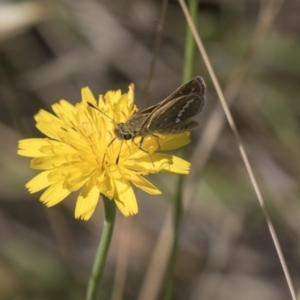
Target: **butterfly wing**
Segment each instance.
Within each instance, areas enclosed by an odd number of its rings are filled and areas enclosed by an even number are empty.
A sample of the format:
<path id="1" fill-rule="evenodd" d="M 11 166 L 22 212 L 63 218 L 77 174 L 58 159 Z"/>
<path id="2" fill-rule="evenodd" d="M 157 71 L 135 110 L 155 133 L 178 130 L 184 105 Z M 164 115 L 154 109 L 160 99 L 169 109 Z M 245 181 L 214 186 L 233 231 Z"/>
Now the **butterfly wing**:
<path id="1" fill-rule="evenodd" d="M 168 125 L 164 127 L 158 128 L 156 131 L 156 133 L 165 134 L 176 134 L 186 132 L 191 130 L 195 128 L 199 125 L 198 122 L 188 119 L 190 120 L 188 120 L 175 124 Z"/>
<path id="2" fill-rule="evenodd" d="M 198 94 L 205 95 L 206 91 L 206 86 L 203 78 L 199 76 L 198 76 L 185 83 L 176 90 L 165 99 L 162 101 L 139 112 L 137 113 L 140 114 L 148 114 L 169 102 L 181 96 L 185 95 L 194 94 Z"/>
<path id="3" fill-rule="evenodd" d="M 186 95 L 176 98 L 171 102 L 169 102 L 155 110 L 150 116 L 149 120 L 145 123 L 144 129 L 149 132 L 158 132 L 158 129 L 177 125 L 182 124 L 202 111 L 205 105 L 206 101 L 205 95 L 198 94 L 192 94 Z"/>
<path id="4" fill-rule="evenodd" d="M 184 95 L 194 94 L 198 94 L 205 95 L 206 93 L 206 87 L 204 79 L 200 76 L 197 76 L 191 80 L 187 82 L 182 85 L 171 94 L 164 100 L 160 103 L 171 101 L 174 99 L 175 99 Z"/>
<path id="5" fill-rule="evenodd" d="M 139 113 L 142 114 L 148 114 L 144 121 L 142 125 L 143 128 L 148 128 L 151 126 L 150 121 L 152 124 L 155 115 L 156 117 L 164 111 L 166 107 L 168 107 L 182 98 L 182 100 L 192 94 L 195 95 L 199 95 L 204 99 L 200 102 L 203 103 L 202 108 L 200 107 L 202 111 L 202 109 L 206 102 L 206 98 L 205 95 L 206 91 L 206 87 L 203 77 L 198 76 L 193 79 L 185 83 L 176 90 L 164 100 L 159 103 L 144 110 Z M 193 106 L 193 107 L 201 103 L 195 102 Z M 183 109 L 184 104 L 181 108 Z M 176 109 L 175 107 L 171 109 Z M 194 114 L 195 115 L 201 111 Z"/>

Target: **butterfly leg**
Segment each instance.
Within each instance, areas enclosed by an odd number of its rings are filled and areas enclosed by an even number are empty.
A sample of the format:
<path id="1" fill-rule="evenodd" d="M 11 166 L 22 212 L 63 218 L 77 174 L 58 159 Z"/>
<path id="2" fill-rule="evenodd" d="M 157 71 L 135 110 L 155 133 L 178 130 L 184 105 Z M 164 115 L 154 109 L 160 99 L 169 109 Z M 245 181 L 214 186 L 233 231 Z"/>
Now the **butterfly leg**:
<path id="1" fill-rule="evenodd" d="M 142 150 L 141 147 L 141 145 L 144 139 L 144 137 L 142 137 L 139 144 L 137 144 L 134 140 L 135 137 L 138 137 L 136 136 L 132 138 L 133 143 Z M 158 149 L 161 149 L 161 147 L 159 143 L 159 136 L 158 136 L 154 134 L 148 134 L 154 137 L 158 145 Z"/>
<path id="2" fill-rule="evenodd" d="M 103 165 L 104 167 L 105 156 L 106 158 L 108 148 L 109 148 L 116 139 L 117 138 L 113 138 L 108 145 L 106 150 L 103 156 L 102 165 L 102 169 L 104 169 L 104 168 Z M 118 157 L 117 160 L 118 162 Z"/>
<path id="3" fill-rule="evenodd" d="M 132 141 L 138 148 L 140 143 L 138 144 L 133 140 L 138 136 L 135 136 L 132 138 Z M 142 139 L 143 139 L 143 138 L 142 137 Z"/>
<path id="4" fill-rule="evenodd" d="M 156 134 L 151 134 L 151 136 L 153 136 L 155 138 L 158 145 L 158 149 L 161 149 L 161 147 L 159 143 L 159 136 L 155 135 Z"/>
<path id="5" fill-rule="evenodd" d="M 137 145 L 140 150 L 148 154 L 151 160 L 153 166 L 154 168 L 154 163 L 152 158 L 149 152 L 145 150 L 142 148 L 142 144 L 144 140 L 144 136 L 143 138 L 142 136 L 140 141 L 139 144 L 137 144 L 134 142 L 134 138 L 133 137 L 133 142 Z"/>

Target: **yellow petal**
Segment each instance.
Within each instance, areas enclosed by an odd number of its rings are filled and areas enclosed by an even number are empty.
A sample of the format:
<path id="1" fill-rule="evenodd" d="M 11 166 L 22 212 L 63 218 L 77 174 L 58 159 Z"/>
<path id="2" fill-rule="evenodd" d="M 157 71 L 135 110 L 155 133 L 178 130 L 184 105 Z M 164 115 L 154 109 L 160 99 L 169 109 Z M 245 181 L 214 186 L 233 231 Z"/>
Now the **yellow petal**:
<path id="1" fill-rule="evenodd" d="M 66 154 L 65 156 L 61 155 L 57 156 L 53 156 L 37 157 L 32 159 L 31 162 L 30 167 L 34 169 L 44 170 L 56 168 L 68 163 L 71 161 L 75 161 L 80 159 L 79 158 L 77 154 L 75 155 L 68 155 Z"/>
<path id="2" fill-rule="evenodd" d="M 42 109 L 40 109 L 36 115 L 34 117 L 37 123 L 41 121 L 46 122 L 50 124 L 51 123 L 56 123 L 63 125 L 63 122 L 57 117 L 51 113 L 48 112 Z"/>
<path id="3" fill-rule="evenodd" d="M 33 178 L 25 185 L 27 189 L 28 189 L 30 193 L 34 193 L 46 188 L 47 187 L 53 183 L 49 181 L 48 176 L 51 171 L 45 171 L 43 172 L 42 172 Z"/>
<path id="4" fill-rule="evenodd" d="M 114 179 L 109 176 L 108 177 L 106 173 L 106 176 L 102 176 L 103 180 L 99 181 L 100 189 L 100 193 L 105 195 L 107 198 L 112 199 L 113 199 L 115 192 L 115 190 Z"/>
<path id="5" fill-rule="evenodd" d="M 48 207 L 55 205 L 60 202 L 67 197 L 70 193 L 70 191 L 69 191 L 63 187 L 63 182 L 60 181 L 52 185 L 41 195 L 40 200 Z"/>
<path id="6" fill-rule="evenodd" d="M 20 155 L 26 156 L 29 157 L 34 157 L 45 156 L 45 154 L 40 151 L 40 148 L 44 146 L 49 146 L 48 139 L 32 138 L 30 139 L 24 139 L 19 141 L 19 146 L 18 144 L 19 150 L 16 152 Z"/>
<path id="7" fill-rule="evenodd" d="M 52 105 L 52 109 L 59 118 L 64 121 L 68 121 L 71 119 L 73 119 L 74 112 L 75 110 L 75 106 L 64 100 L 62 100 L 58 103 L 56 103 Z M 68 122 L 63 122 L 70 126 L 72 126 L 72 123 Z"/>
<path id="8" fill-rule="evenodd" d="M 36 128 L 48 137 L 55 140 L 62 141 L 61 137 L 61 133 L 63 133 L 63 129 L 62 129 L 64 125 L 58 126 L 53 125 L 53 126 L 46 122 L 41 121 L 36 124 Z"/>
<path id="9" fill-rule="evenodd" d="M 127 216 L 136 214 L 138 212 L 138 208 L 136 200 L 135 195 L 132 188 L 128 182 L 129 181 L 124 181 L 124 182 L 116 180 L 114 180 L 115 188 L 115 192 L 114 199 L 116 203 L 117 206 L 124 215 Z"/>
<path id="10" fill-rule="evenodd" d="M 173 135 L 169 135 L 165 136 L 159 140 L 161 150 L 170 150 L 179 148 L 184 146 L 190 143 L 191 139 L 190 138 L 190 134 L 187 132 L 183 133 Z"/>
<path id="11" fill-rule="evenodd" d="M 52 156 L 55 154 L 57 155 L 69 153 L 77 153 L 77 150 L 70 146 L 61 142 L 52 140 L 47 138 L 41 139 L 43 138 L 31 138 L 33 139 L 28 139 L 20 140 L 19 143 L 19 149 L 17 153 L 20 155 L 31 157 Z"/>
<path id="12" fill-rule="evenodd" d="M 107 105 L 113 106 L 118 103 L 119 100 L 122 94 L 121 95 L 121 90 L 117 90 L 115 91 L 108 91 L 104 96 L 105 101 Z"/>
<path id="13" fill-rule="evenodd" d="M 139 172 L 139 174 L 147 175 L 150 173 L 156 173 L 160 171 L 176 174 L 188 174 L 190 169 L 190 163 L 176 156 L 162 153 L 152 153 L 150 159 L 149 155 L 133 160 L 128 160 L 123 164 L 130 169 L 133 169 Z"/>
<path id="14" fill-rule="evenodd" d="M 34 117 L 37 123 L 36 122 L 36 127 L 43 133 L 50 138 L 52 138 L 58 140 L 60 139 L 58 133 L 66 126 L 64 122 L 52 114 L 47 112 L 43 110 L 40 110 L 36 116 Z"/>
<path id="15" fill-rule="evenodd" d="M 74 168 L 74 171 L 68 174 L 65 179 L 65 183 L 64 187 L 71 191 L 76 191 L 82 187 L 88 180 L 89 178 L 89 174 L 82 175 L 84 174 L 79 170 Z"/>
<path id="16" fill-rule="evenodd" d="M 82 88 L 81 91 L 82 101 L 86 103 L 88 102 L 96 106 L 97 106 L 97 104 L 96 100 L 91 91 L 88 87 L 84 87 L 86 88 Z"/>
<path id="17" fill-rule="evenodd" d="M 75 214 L 75 218 L 79 218 L 84 220 L 88 220 L 90 218 L 94 211 L 97 205 L 99 198 L 99 191 L 97 187 L 93 185 L 89 181 L 86 185 L 82 190 L 78 198 L 76 203 Z"/>
<path id="18" fill-rule="evenodd" d="M 139 188 L 152 195 L 156 195 L 161 194 L 161 191 L 159 190 L 151 183 L 143 177 L 133 172 L 126 169 L 124 169 L 124 173 L 127 175 L 126 178 Z"/>
<path id="19" fill-rule="evenodd" d="M 128 97 L 128 102 L 129 106 L 128 107 L 129 109 L 133 109 L 134 103 L 134 88 L 135 88 L 133 83 L 131 83 L 128 88 L 129 88 L 127 95 Z"/>
<path id="20" fill-rule="evenodd" d="M 50 172 L 48 176 L 48 180 L 53 183 L 59 181 L 63 181 L 64 183 L 63 187 L 70 191 L 75 191 L 79 189 L 86 183 L 90 176 L 91 170 L 86 170 L 83 165 L 82 168 L 81 166 L 75 167 L 71 165 L 68 165 L 57 168 L 56 168 Z"/>
<path id="21" fill-rule="evenodd" d="M 165 154 L 159 153 L 155 153 L 153 156 L 157 159 L 160 157 L 161 160 L 165 160 L 164 159 L 168 161 L 168 163 L 164 164 L 161 165 L 161 169 L 160 170 L 165 172 L 168 173 L 176 174 L 180 174 L 184 175 L 189 174 L 190 169 L 190 165 L 191 166 L 189 162 L 176 156 L 172 155 Z"/>

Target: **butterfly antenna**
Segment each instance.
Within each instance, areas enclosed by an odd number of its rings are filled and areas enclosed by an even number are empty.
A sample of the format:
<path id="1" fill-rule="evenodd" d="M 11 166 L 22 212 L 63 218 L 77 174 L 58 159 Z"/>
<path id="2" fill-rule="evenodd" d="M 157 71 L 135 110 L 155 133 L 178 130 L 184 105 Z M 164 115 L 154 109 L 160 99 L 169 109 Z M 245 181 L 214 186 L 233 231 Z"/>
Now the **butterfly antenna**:
<path id="1" fill-rule="evenodd" d="M 103 111 L 99 110 L 100 109 L 93 104 L 89 102 L 86 103 L 91 107 L 91 108 L 96 109 L 96 110 L 104 115 L 116 124 L 117 124 L 117 122 L 105 113 Z"/>

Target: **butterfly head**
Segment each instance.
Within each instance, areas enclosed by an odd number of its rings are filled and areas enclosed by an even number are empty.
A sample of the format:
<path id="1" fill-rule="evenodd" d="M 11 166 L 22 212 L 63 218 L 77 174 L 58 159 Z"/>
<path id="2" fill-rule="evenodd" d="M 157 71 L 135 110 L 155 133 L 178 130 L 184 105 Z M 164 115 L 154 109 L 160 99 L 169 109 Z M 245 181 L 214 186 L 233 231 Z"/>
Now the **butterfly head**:
<path id="1" fill-rule="evenodd" d="M 119 123 L 117 127 L 115 128 L 114 132 L 117 139 L 122 140 L 129 140 L 133 138 L 133 134 L 128 131 L 128 127 L 126 123 Z"/>

